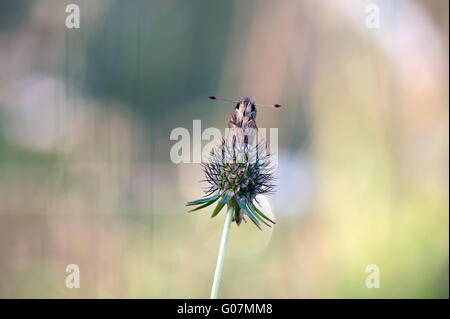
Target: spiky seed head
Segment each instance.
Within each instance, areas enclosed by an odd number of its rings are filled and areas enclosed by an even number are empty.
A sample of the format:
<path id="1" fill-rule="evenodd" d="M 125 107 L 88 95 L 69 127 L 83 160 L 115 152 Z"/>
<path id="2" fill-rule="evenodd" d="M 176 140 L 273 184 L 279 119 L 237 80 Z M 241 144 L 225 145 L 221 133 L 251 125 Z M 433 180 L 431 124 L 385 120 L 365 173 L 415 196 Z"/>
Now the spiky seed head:
<path id="1" fill-rule="evenodd" d="M 212 150 L 210 160 L 202 165 L 205 176 L 205 180 L 209 185 L 206 191 L 206 196 L 211 196 L 204 199 L 187 203 L 188 206 L 195 205 L 202 205 L 190 211 L 194 211 L 206 207 L 219 200 L 212 217 L 216 216 L 224 205 L 227 204 L 234 207 L 234 214 L 233 219 L 239 225 L 246 215 L 260 228 L 260 221 L 270 227 L 269 223 L 275 223 L 265 216 L 253 203 L 257 195 L 268 193 L 272 192 L 274 187 L 273 180 L 273 171 L 270 160 L 270 154 L 266 152 L 265 147 L 260 144 L 253 146 L 248 144 L 234 143 L 230 143 L 223 140 L 221 145 Z"/>

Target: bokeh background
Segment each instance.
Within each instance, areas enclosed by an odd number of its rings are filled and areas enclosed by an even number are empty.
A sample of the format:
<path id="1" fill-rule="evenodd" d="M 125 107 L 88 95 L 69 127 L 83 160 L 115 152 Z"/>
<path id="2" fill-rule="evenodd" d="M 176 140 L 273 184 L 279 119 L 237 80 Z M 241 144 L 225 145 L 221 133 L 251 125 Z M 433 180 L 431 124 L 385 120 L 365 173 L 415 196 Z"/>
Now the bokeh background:
<path id="1" fill-rule="evenodd" d="M 200 164 L 173 164 L 170 159 L 170 132 L 178 126 L 192 130 L 193 119 L 202 119 L 202 129 L 212 127 L 224 128 L 233 106 L 208 100 L 209 94 L 232 98 L 253 95 L 259 102 L 283 104 L 283 109 L 259 109 L 259 127 L 278 128 L 279 141 L 277 193 L 267 198 L 278 224 L 272 230 L 259 231 L 251 223 L 232 228 L 219 297 L 232 298 L 449 298 L 449 2 L 443 0 L 401 1 L 223 1 L 17 0 L 0 2 L 0 298 L 208 298 L 225 214 L 210 220 L 210 211 L 186 214 L 185 202 L 202 196 Z M 71 2 L 79 5 L 81 12 L 80 29 L 65 28 L 65 6 Z M 79 264 L 81 283 L 80 289 L 65 288 L 66 265 Z M 380 29 L 366 28 L 366 4 L 376 3 L 380 10 Z M 380 289 L 368 289 L 365 284 L 369 263 L 380 267 Z"/>

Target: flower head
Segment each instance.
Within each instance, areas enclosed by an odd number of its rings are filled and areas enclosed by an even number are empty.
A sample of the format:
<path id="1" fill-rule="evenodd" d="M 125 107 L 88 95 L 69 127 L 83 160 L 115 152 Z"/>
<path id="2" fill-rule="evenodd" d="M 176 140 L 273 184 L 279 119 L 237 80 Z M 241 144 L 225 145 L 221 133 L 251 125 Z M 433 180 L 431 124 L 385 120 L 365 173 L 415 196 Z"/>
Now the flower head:
<path id="1" fill-rule="evenodd" d="M 276 223 L 264 215 L 253 203 L 258 195 L 272 192 L 274 187 L 273 182 L 273 174 L 270 159 L 270 154 L 266 153 L 265 149 L 265 145 L 259 144 L 252 146 L 246 143 L 227 142 L 223 140 L 221 145 L 212 150 L 210 159 L 207 163 L 203 163 L 203 169 L 205 176 L 205 180 L 209 185 L 204 198 L 195 201 L 189 202 L 185 205 L 190 206 L 198 205 L 189 212 L 196 211 L 218 202 L 212 214 L 212 218 L 216 216 L 226 204 L 231 205 L 234 209 L 233 221 L 235 221 L 239 226 L 242 220 L 246 221 L 245 214 L 260 229 L 261 222 L 270 227 L 270 223 Z"/>

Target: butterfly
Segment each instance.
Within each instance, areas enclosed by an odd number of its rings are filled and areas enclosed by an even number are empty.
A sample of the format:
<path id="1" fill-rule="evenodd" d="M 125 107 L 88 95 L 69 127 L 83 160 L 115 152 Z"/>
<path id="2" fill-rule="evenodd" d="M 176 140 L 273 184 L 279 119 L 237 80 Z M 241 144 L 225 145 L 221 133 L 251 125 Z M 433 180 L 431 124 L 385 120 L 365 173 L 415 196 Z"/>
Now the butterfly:
<path id="1" fill-rule="evenodd" d="M 247 97 L 237 100 L 231 100 L 215 97 L 217 96 L 210 96 L 209 99 L 235 103 L 235 109 L 234 114 L 229 114 L 228 121 L 228 126 L 232 131 L 233 145 L 237 145 L 236 144 L 240 138 L 240 142 L 246 145 L 253 142 L 255 136 L 258 129 L 256 122 L 257 108 L 262 106 L 267 107 L 281 108 L 281 104 L 273 104 L 269 105 L 263 104 L 257 104 L 253 97 Z"/>

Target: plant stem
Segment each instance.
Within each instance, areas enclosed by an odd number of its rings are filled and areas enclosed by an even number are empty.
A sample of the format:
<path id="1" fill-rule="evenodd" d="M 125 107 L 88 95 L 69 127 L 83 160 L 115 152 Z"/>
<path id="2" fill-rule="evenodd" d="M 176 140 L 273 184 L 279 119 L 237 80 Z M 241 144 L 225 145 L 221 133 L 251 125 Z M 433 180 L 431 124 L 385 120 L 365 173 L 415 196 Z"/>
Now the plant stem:
<path id="1" fill-rule="evenodd" d="M 223 228 L 222 236 L 221 240 L 220 245 L 215 272 L 210 299 L 217 299 L 220 282 L 222 272 L 226 249 L 232 221 L 232 217 L 234 212 L 234 209 L 233 205 L 228 204 L 227 213 Z"/>

